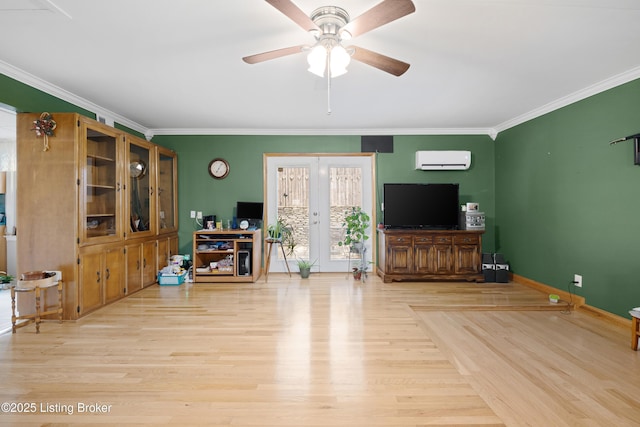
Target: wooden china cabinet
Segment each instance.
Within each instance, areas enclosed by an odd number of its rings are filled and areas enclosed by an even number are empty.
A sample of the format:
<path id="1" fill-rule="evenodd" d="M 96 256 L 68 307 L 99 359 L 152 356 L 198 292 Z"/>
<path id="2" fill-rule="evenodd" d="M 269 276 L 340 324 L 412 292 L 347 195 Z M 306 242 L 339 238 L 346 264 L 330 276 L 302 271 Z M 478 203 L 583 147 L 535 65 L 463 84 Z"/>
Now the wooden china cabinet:
<path id="1" fill-rule="evenodd" d="M 74 319 L 156 282 L 157 272 L 178 249 L 177 224 L 177 159 L 174 152 L 122 131 L 77 114 L 69 113 L 50 114 L 57 124 L 45 150 L 43 138 L 32 130 L 39 114 L 23 113 L 17 115 L 17 235 L 17 269 L 19 273 L 34 270 L 59 270 L 63 272 L 64 292 L 64 318 Z"/>

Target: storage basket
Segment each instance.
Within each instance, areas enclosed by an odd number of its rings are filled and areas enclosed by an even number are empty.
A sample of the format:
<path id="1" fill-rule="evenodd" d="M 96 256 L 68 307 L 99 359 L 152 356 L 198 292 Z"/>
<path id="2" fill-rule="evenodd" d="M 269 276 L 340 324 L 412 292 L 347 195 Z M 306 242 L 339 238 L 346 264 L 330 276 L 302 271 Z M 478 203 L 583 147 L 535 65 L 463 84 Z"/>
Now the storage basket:
<path id="1" fill-rule="evenodd" d="M 180 285 L 184 283 L 188 274 L 189 273 L 185 271 L 184 273 L 179 275 L 170 274 L 166 274 L 158 273 L 158 284 L 164 286 L 176 286 Z"/>

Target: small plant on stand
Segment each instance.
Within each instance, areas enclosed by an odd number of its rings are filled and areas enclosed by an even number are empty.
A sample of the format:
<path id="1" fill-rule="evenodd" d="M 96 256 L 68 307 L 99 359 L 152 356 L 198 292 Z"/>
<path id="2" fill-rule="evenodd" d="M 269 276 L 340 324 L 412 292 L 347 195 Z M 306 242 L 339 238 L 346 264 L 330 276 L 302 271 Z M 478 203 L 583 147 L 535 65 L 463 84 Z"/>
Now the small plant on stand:
<path id="1" fill-rule="evenodd" d="M 0 289 L 8 289 L 11 282 L 14 278 L 12 275 L 8 275 L 5 271 L 0 271 Z"/>
<path id="2" fill-rule="evenodd" d="M 345 213 L 343 225 L 345 229 L 345 236 L 342 242 L 337 242 L 339 246 L 348 246 L 350 253 L 359 253 L 361 257 L 360 265 L 352 269 L 355 280 L 362 280 L 366 272 L 367 267 L 365 241 L 370 238 L 367 234 L 367 230 L 370 226 L 371 221 L 370 216 L 359 207 L 353 207 Z"/>
<path id="3" fill-rule="evenodd" d="M 268 240 L 275 242 L 281 242 L 286 249 L 286 254 L 291 256 L 294 252 L 296 244 L 292 229 L 290 226 L 285 223 L 283 219 L 279 218 L 276 223 L 272 224 L 267 227 Z"/>

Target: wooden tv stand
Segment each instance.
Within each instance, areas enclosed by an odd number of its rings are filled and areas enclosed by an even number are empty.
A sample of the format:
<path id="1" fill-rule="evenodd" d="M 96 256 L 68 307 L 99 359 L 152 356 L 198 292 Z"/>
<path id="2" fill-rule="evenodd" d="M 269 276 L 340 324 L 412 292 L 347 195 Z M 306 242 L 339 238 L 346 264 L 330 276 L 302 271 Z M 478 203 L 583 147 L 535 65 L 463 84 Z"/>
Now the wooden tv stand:
<path id="1" fill-rule="evenodd" d="M 482 241 L 481 237 L 484 231 L 466 230 L 418 230 L 396 229 L 378 229 L 378 237 L 377 274 L 387 283 L 394 281 L 456 280 L 461 281 L 484 281 L 481 264 Z"/>

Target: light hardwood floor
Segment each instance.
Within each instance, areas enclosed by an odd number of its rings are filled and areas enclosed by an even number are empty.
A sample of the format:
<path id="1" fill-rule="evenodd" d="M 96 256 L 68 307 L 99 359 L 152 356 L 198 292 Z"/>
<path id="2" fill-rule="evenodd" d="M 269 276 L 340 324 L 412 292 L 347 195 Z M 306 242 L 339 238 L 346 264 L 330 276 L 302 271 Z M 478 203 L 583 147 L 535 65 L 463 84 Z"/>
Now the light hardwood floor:
<path id="1" fill-rule="evenodd" d="M 113 425 L 328 426 L 635 426 L 640 425 L 640 353 L 629 349 L 630 330 L 579 311 L 563 315 L 562 306 L 548 303 L 546 295 L 520 284 L 428 283 L 384 283 L 371 275 L 366 283 L 346 279 L 344 274 L 314 274 L 308 280 L 271 273 L 267 284 L 205 284 L 147 288 L 75 322 L 43 323 L 37 336 L 33 324 L 0 337 L 0 402 L 9 402 L 11 409 L 34 408 L 34 413 L 0 413 L 1 425 Z"/>

